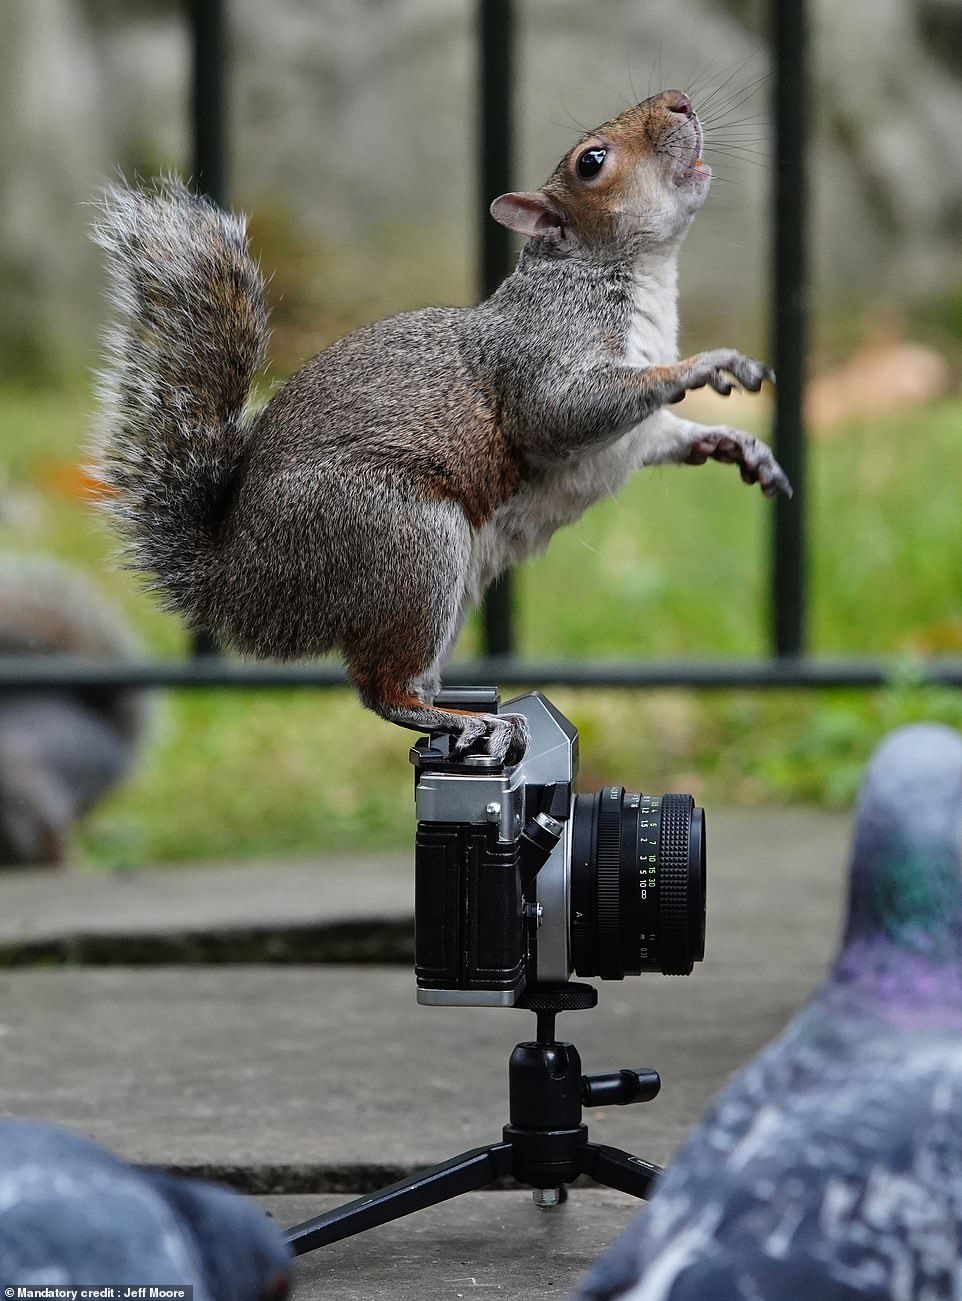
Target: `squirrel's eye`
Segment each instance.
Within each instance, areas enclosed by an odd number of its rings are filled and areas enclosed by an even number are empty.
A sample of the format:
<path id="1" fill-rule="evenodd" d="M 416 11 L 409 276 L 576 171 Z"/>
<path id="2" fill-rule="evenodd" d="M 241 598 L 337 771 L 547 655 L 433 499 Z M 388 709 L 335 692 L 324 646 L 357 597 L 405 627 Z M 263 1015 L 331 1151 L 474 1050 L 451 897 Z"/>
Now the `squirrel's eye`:
<path id="1" fill-rule="evenodd" d="M 607 149 L 595 146 L 585 150 L 577 160 L 577 170 L 579 177 L 588 178 L 595 176 L 601 169 L 607 153 Z"/>

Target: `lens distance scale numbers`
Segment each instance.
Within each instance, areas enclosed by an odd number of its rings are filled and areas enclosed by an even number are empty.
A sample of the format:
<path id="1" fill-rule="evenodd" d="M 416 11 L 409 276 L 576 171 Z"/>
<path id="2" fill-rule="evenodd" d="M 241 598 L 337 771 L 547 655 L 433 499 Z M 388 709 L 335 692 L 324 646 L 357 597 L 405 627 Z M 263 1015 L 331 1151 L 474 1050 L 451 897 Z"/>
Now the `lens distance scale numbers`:
<path id="1" fill-rule="evenodd" d="M 639 931 L 639 970 L 660 969 L 660 959 L 656 921 L 658 913 L 658 858 L 661 797 L 631 793 L 626 801 L 637 813 L 637 887 L 643 928 L 651 916 L 652 924 Z"/>
<path id="2" fill-rule="evenodd" d="M 572 836 L 571 883 L 571 950 L 577 975 L 614 979 L 653 970 L 668 974 L 687 974 L 704 953 L 705 869 L 704 816 L 689 794 L 647 795 L 612 786 L 594 794 L 576 796 Z"/>

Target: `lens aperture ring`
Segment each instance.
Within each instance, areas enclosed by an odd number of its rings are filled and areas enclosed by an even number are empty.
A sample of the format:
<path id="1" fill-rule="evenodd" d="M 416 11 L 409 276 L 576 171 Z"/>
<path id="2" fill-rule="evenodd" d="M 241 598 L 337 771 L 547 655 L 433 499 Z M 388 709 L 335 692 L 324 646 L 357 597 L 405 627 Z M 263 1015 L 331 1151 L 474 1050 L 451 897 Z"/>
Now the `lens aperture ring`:
<path id="1" fill-rule="evenodd" d="M 693 805 L 693 798 L 687 794 L 667 794 L 662 796 L 659 857 L 659 916 L 661 967 L 663 974 L 690 974 L 693 966 L 691 947 L 689 904 L 689 836 Z"/>
<path id="2" fill-rule="evenodd" d="M 625 792 L 623 787 L 609 787 L 602 791 L 599 800 L 596 851 L 596 955 L 598 976 L 605 979 L 621 979 L 624 974 L 621 952 L 621 841 L 622 807 Z"/>

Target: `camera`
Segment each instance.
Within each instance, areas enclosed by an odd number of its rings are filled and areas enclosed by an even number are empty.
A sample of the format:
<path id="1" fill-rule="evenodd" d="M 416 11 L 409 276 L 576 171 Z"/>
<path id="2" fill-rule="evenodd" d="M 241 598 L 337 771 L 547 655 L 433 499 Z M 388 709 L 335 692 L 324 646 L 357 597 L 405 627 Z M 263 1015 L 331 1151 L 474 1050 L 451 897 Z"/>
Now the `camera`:
<path id="1" fill-rule="evenodd" d="M 415 868 L 415 954 L 418 1002 L 431 1005 L 526 1006 L 535 989 L 567 983 L 571 975 L 618 979 L 648 971 L 688 975 L 705 954 L 706 849 L 704 812 L 689 794 L 642 794 L 611 785 L 595 793 L 577 794 L 578 730 L 537 690 L 500 706 L 497 693 L 484 687 L 445 691 L 437 701 L 448 708 L 524 715 L 531 739 L 523 758 L 513 765 L 482 753 L 456 753 L 446 733 L 422 739 L 412 749 L 417 820 Z"/>

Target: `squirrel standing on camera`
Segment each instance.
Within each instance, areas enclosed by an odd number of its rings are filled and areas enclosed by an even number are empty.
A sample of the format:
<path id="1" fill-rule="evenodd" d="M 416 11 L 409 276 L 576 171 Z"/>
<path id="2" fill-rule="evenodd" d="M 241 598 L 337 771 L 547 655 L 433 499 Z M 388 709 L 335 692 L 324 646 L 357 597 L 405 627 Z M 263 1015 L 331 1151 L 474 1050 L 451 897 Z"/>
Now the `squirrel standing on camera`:
<path id="1" fill-rule="evenodd" d="M 460 750 L 477 742 L 497 757 L 522 752 L 528 738 L 521 717 L 471 714 L 433 707 L 441 668 L 468 611 L 499 572 L 546 546 L 552 534 L 645 465 L 732 462 L 768 495 L 792 490 L 767 445 L 741 430 L 698 425 L 665 409 L 705 384 L 726 395 L 736 382 L 756 392 L 771 371 L 727 347 L 677 361 L 677 260 L 682 239 L 708 192 L 711 171 L 702 161 L 702 127 L 687 95 L 668 90 L 629 109 L 578 141 L 538 192 L 502 195 L 490 207 L 495 220 L 528 237 L 516 269 L 489 299 L 476 306 L 433 308 L 404 313 L 357 330 L 312 358 L 256 415 L 244 414 L 249 389 L 263 356 L 267 325 L 260 275 L 248 252 L 244 224 L 170 179 L 151 192 L 111 189 L 94 236 L 106 252 L 117 321 L 110 335 L 100 469 L 133 566 L 153 574 L 169 608 L 243 652 L 286 659 L 339 650 L 365 704 L 387 719 L 418 731 L 453 731 Z"/>

